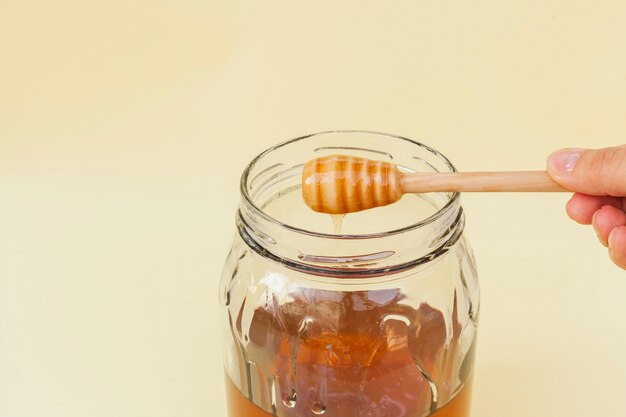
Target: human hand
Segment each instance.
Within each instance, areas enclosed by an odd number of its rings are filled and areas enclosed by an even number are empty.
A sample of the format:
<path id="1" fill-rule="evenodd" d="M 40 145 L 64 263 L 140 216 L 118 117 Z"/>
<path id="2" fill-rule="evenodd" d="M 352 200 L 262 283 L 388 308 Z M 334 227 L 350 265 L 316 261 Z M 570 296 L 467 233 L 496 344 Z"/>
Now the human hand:
<path id="1" fill-rule="evenodd" d="M 569 217 L 581 224 L 591 224 L 599 238 L 600 242 L 608 248 L 608 252 L 612 261 L 621 268 L 626 269 L 626 145 L 595 150 L 587 149 L 563 149 L 555 152 L 549 156 L 547 166 L 548 172 L 554 180 L 575 193 L 567 204 L 566 209 Z"/>

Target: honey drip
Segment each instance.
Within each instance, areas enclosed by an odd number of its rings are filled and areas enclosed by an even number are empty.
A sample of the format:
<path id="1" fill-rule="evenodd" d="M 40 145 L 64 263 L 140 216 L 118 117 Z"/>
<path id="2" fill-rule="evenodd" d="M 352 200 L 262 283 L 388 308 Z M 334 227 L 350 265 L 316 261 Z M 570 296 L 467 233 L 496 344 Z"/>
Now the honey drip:
<path id="1" fill-rule="evenodd" d="M 341 234 L 341 230 L 343 221 L 345 214 L 329 214 L 332 219 L 335 234 Z"/>

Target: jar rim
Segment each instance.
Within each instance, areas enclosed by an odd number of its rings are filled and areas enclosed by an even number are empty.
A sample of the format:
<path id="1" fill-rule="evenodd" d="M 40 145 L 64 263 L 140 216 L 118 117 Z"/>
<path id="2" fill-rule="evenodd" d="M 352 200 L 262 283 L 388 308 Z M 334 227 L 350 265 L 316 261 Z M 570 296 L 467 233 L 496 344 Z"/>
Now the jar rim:
<path id="1" fill-rule="evenodd" d="M 405 233 L 422 227 L 438 220 L 460 199 L 460 192 L 453 192 L 446 203 L 439 208 L 435 213 L 415 223 L 388 231 L 359 234 L 333 234 L 309 230 L 284 223 L 263 211 L 253 200 L 249 192 L 248 181 L 250 173 L 257 163 L 265 156 L 278 149 L 296 142 L 320 135 L 340 133 L 355 134 L 369 134 L 385 136 L 406 141 L 419 147 L 431 153 L 441 160 L 446 166 L 450 168 L 450 172 L 458 172 L 456 168 L 448 158 L 440 152 L 430 146 L 402 136 L 374 131 L 360 130 L 330 130 L 309 134 L 284 141 L 269 148 L 257 155 L 245 168 L 240 179 L 240 193 L 246 204 L 257 215 L 271 223 L 296 233 L 328 239 L 372 239 Z"/>

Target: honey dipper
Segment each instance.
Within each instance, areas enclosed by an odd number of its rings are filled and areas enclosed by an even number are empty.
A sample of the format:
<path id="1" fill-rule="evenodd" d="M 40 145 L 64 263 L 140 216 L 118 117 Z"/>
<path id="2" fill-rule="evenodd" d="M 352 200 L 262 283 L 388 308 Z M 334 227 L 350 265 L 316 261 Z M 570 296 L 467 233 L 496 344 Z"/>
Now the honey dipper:
<path id="1" fill-rule="evenodd" d="M 394 203 L 407 193 L 450 192 L 536 192 L 569 191 L 551 179 L 546 171 L 488 172 L 451 172 L 447 173 L 427 172 L 409 173 L 400 171 L 395 164 L 352 156 L 338 155 L 330 155 L 308 161 L 304 166 L 302 176 L 302 193 L 305 203 L 314 211 L 332 214 L 345 214 Z"/>

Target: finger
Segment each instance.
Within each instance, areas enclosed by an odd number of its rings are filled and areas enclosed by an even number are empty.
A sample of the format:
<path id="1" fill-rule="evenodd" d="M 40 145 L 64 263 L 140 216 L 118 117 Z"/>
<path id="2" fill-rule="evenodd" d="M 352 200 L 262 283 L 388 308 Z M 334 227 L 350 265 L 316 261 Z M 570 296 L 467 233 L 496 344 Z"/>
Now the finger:
<path id="1" fill-rule="evenodd" d="M 589 149 L 564 149 L 551 154 L 548 159 L 547 169 L 552 178 L 565 187 L 576 192 L 593 195 L 626 196 L 626 149 L 626 145 L 595 150 Z"/>
<path id="2" fill-rule="evenodd" d="M 619 209 L 613 206 L 608 205 L 601 208 L 594 213 L 592 220 L 593 227 L 599 239 L 603 245 L 608 246 L 608 239 L 611 232 L 614 228 L 621 226 L 626 225 L 626 213 Z"/>
<path id="3" fill-rule="evenodd" d="M 609 255 L 612 261 L 617 265 L 623 269 L 626 269 L 626 226 L 620 226 L 613 229 L 609 235 Z"/>
<path id="4" fill-rule="evenodd" d="M 591 224 L 594 213 L 604 206 L 610 205 L 618 208 L 622 208 L 622 199 L 617 197 L 597 196 L 592 196 L 579 193 L 575 193 L 566 205 L 566 210 L 569 217 L 575 221 L 582 224 Z"/>

